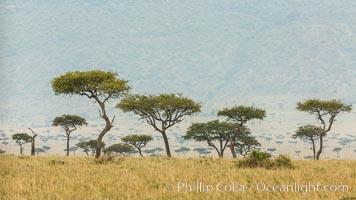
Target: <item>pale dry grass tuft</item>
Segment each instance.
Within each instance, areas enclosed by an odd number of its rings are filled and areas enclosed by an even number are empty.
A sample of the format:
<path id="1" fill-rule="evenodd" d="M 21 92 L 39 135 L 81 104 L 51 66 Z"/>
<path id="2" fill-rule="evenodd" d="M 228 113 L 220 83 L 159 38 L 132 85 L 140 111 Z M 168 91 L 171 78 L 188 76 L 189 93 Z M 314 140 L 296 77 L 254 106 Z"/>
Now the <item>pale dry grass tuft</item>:
<path id="1" fill-rule="evenodd" d="M 81 199 L 85 200 L 96 199 L 216 199 L 338 199 L 356 197 L 356 161 L 293 161 L 295 169 L 272 170 L 260 169 L 242 169 L 236 168 L 236 162 L 230 159 L 203 159 L 127 158 L 120 162 L 101 164 L 95 163 L 93 158 L 79 157 L 68 158 L 64 157 L 34 157 L 0 156 L 0 200 L 9 199 L 13 200 L 22 199 L 31 199 L 35 200 L 48 199 Z M 236 181 L 240 185 L 256 184 L 262 182 L 269 184 L 290 184 L 296 182 L 304 184 L 309 182 L 323 184 L 346 184 L 350 187 L 348 192 L 311 192 L 307 193 L 299 192 L 259 192 L 255 189 L 249 191 L 246 186 L 245 192 L 217 192 L 215 186 L 220 182 L 231 183 Z M 189 192 L 183 189 L 178 193 L 178 182 L 185 182 L 192 183 L 199 181 L 206 185 L 210 184 L 214 186 L 214 191 L 210 193 L 202 192 Z"/>

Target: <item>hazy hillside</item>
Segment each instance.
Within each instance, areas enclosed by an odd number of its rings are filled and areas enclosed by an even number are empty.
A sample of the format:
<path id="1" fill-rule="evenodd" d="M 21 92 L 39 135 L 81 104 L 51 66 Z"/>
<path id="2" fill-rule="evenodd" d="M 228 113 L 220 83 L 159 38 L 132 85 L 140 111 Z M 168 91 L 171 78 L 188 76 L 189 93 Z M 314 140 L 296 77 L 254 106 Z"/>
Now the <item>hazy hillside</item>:
<path id="1" fill-rule="evenodd" d="M 327 98 L 338 98 L 350 103 L 356 103 L 356 68 L 355 64 L 356 40 L 356 1 L 251 1 L 193 1 L 142 1 L 93 3 L 86 1 L 69 1 L 65 2 L 51 1 L 40 2 L 4 1 L 0 2 L 0 62 L 1 66 L 0 85 L 0 98 L 1 124 L 6 124 L 10 122 L 35 124 L 50 120 L 56 115 L 64 113 L 96 114 L 96 109 L 91 109 L 90 102 L 54 96 L 50 86 L 51 79 L 67 71 L 97 69 L 118 71 L 122 77 L 129 80 L 134 92 L 156 93 L 167 92 L 182 92 L 204 103 L 204 114 L 215 114 L 214 110 L 234 104 L 254 104 L 267 108 L 270 112 L 279 111 L 292 111 L 296 102 L 310 97 Z"/>

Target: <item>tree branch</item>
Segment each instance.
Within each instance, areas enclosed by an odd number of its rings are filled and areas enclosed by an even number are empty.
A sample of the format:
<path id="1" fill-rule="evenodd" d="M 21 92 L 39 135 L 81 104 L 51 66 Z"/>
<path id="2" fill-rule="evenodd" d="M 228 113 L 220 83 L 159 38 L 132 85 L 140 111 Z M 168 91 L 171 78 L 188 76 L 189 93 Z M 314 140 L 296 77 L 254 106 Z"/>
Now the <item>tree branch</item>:
<path id="1" fill-rule="evenodd" d="M 112 124 L 110 125 L 112 125 L 115 119 L 115 115 L 114 115 L 110 123 Z"/>

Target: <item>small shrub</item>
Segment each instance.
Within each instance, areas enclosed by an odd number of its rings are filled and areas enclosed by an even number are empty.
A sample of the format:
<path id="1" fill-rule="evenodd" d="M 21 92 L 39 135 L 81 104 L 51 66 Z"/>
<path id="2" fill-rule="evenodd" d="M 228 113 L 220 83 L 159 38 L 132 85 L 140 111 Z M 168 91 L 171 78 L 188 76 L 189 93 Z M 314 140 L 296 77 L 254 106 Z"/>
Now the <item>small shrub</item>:
<path id="1" fill-rule="evenodd" d="M 277 168 L 293 168 L 293 166 L 290 158 L 286 155 L 279 155 L 278 157 L 274 159 L 274 163 Z"/>
<path id="2" fill-rule="evenodd" d="M 271 155 L 269 153 L 265 152 L 253 151 L 250 155 L 249 157 L 243 159 L 238 161 L 236 165 L 237 167 L 242 168 L 255 168 L 259 167 L 262 168 L 271 169 L 276 168 L 274 169 L 281 168 L 293 168 L 293 166 L 289 157 L 285 155 L 280 155 L 276 158 L 275 159 L 271 159 Z"/>
<path id="3" fill-rule="evenodd" d="M 266 159 L 271 158 L 271 154 L 270 154 L 266 152 L 258 151 L 255 151 L 251 152 L 251 153 L 249 157 L 254 158 L 258 160 L 262 160 Z"/>
<path id="4" fill-rule="evenodd" d="M 60 160 L 50 160 L 49 163 L 51 165 L 63 165 L 66 163 L 64 161 Z"/>

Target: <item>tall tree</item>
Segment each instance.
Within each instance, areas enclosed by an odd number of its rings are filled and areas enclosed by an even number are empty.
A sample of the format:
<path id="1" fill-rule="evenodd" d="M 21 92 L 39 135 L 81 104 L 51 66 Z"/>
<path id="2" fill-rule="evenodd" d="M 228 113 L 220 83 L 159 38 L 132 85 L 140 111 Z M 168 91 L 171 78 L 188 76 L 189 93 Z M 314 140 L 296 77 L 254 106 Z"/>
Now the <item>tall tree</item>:
<path id="1" fill-rule="evenodd" d="M 52 125 L 55 126 L 60 126 L 64 129 L 66 134 L 67 144 L 66 155 L 69 156 L 70 147 L 69 149 L 70 134 L 78 128 L 84 125 L 87 125 L 87 123 L 85 119 L 79 116 L 75 115 L 64 115 L 57 117 L 53 120 Z"/>
<path id="2" fill-rule="evenodd" d="M 218 120 L 214 120 L 206 123 L 194 123 L 189 127 L 187 132 L 185 136 L 182 137 L 185 139 L 192 139 L 196 141 L 206 141 L 209 146 L 213 147 L 216 151 L 219 157 L 220 158 L 224 156 L 224 152 L 229 142 L 231 137 L 235 134 L 237 126 L 234 124 L 223 122 L 219 122 Z M 218 144 L 217 146 L 215 143 L 216 141 Z"/>
<path id="3" fill-rule="evenodd" d="M 135 135 L 130 135 L 126 136 L 121 139 L 122 141 L 135 147 L 138 151 L 141 157 L 143 157 L 142 152 L 142 148 L 144 148 L 147 144 L 149 142 L 153 140 L 152 136 L 148 135 L 141 135 L 133 134 Z"/>
<path id="4" fill-rule="evenodd" d="M 35 143 L 35 138 L 36 138 L 38 134 L 34 132 L 31 128 L 28 129 L 32 132 L 33 136 L 32 134 L 31 145 L 31 156 L 34 156 L 36 152 Z"/>
<path id="5" fill-rule="evenodd" d="M 244 157 L 245 157 L 253 151 L 258 147 L 262 145 L 256 140 L 257 139 L 253 136 L 251 136 L 251 132 L 250 131 L 247 127 L 243 126 L 241 127 L 240 128 L 240 133 L 237 135 L 235 143 L 235 151 L 236 151 L 241 155 Z"/>
<path id="6" fill-rule="evenodd" d="M 157 96 L 149 95 L 151 96 L 139 95 L 126 96 L 121 102 L 116 106 L 125 112 L 132 112 L 137 115 L 146 120 L 148 124 L 152 126 L 155 130 L 161 133 L 163 137 L 166 149 L 167 156 L 171 158 L 171 154 L 167 134 L 167 130 L 171 127 L 178 123 L 182 122 L 185 116 L 190 115 L 194 113 L 200 112 L 201 104 L 194 102 L 191 98 L 184 97 L 180 94 L 162 94 Z"/>
<path id="7" fill-rule="evenodd" d="M 69 72 L 56 78 L 52 79 L 52 88 L 56 95 L 62 94 L 69 95 L 76 95 L 85 96 L 90 99 L 94 99 L 99 105 L 99 114 L 101 118 L 105 121 L 105 126 L 100 133 L 97 139 L 97 146 L 95 158 L 99 158 L 101 154 L 102 144 L 102 140 L 106 133 L 110 131 L 113 126 L 115 115 L 111 120 L 108 116 L 106 110 L 106 103 L 113 99 L 118 99 L 122 97 L 128 93 L 130 89 L 127 83 L 128 81 L 118 78 L 118 74 L 113 72 L 108 72 L 97 70 L 82 72 L 78 71 L 74 72 Z"/>
<path id="8" fill-rule="evenodd" d="M 316 150 L 315 141 L 319 139 L 319 135 L 323 132 L 322 128 L 311 125 L 307 125 L 305 126 L 299 127 L 295 134 L 291 136 L 294 138 L 298 138 L 310 140 L 310 141 L 312 144 L 313 155 L 314 161 L 316 158 Z M 327 136 L 325 132 L 323 136 Z"/>
<path id="9" fill-rule="evenodd" d="M 237 158 L 236 152 L 234 147 L 236 146 L 235 142 L 239 133 L 241 132 L 240 129 L 243 126 L 249 121 L 255 119 L 260 119 L 262 120 L 266 115 L 266 114 L 265 110 L 257 108 L 250 106 L 234 106 L 236 107 L 229 108 L 225 108 L 222 110 L 218 112 L 218 116 L 222 116 L 227 118 L 225 119 L 230 122 L 236 123 L 238 125 L 237 130 L 233 136 L 231 137 L 231 141 L 229 145 L 233 158 Z"/>
<path id="10" fill-rule="evenodd" d="M 24 149 L 22 145 L 26 143 L 27 143 L 31 142 L 32 138 L 31 136 L 26 133 L 17 133 L 13 135 L 12 138 L 19 146 L 20 148 L 20 155 L 23 155 L 23 151 Z"/>
<path id="11" fill-rule="evenodd" d="M 316 156 L 316 160 L 319 160 L 321 154 L 323 150 L 323 141 L 324 135 L 330 131 L 334 122 L 336 117 L 341 113 L 345 112 L 349 112 L 353 109 L 351 105 L 346 105 L 340 101 L 338 100 L 329 100 L 329 101 L 314 99 L 310 99 L 303 102 L 298 102 L 297 105 L 297 109 L 300 111 L 306 112 L 312 115 L 315 115 L 317 119 L 320 123 L 322 131 L 320 132 L 319 133 L 319 149 L 317 152 Z"/>

